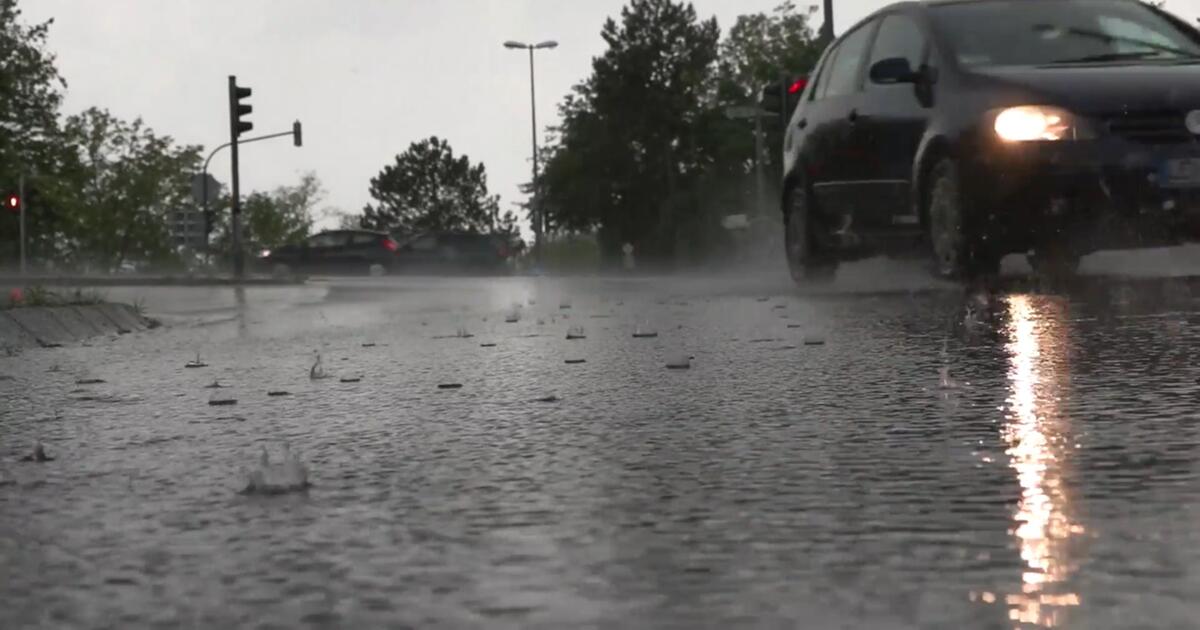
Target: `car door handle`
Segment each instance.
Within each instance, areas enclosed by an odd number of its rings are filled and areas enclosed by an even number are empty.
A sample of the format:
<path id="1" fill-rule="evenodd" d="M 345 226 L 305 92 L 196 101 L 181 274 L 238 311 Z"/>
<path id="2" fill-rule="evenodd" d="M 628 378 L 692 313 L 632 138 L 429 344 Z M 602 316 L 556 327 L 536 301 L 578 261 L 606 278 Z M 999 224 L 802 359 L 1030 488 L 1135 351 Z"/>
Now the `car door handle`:
<path id="1" fill-rule="evenodd" d="M 798 128 L 803 130 L 807 128 L 808 124 L 807 120 L 805 119 L 801 119 L 797 124 Z"/>

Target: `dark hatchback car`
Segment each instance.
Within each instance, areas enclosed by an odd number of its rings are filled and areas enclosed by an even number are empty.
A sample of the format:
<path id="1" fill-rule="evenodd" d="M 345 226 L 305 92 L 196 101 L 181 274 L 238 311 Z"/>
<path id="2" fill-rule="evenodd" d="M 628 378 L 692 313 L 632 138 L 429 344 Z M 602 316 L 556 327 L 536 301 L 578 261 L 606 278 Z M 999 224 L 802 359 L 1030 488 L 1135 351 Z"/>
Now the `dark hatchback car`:
<path id="1" fill-rule="evenodd" d="M 359 275 L 363 274 L 380 275 L 394 271 L 396 267 L 396 255 L 399 245 L 388 233 L 360 230 L 339 230 L 322 232 L 309 237 L 301 243 L 262 251 L 257 260 L 262 270 L 277 274 L 296 272 Z"/>
<path id="2" fill-rule="evenodd" d="M 932 250 L 936 271 L 951 278 L 993 274 L 1005 253 L 1026 252 L 1037 270 L 1069 274 L 1083 255 L 1101 248 L 1163 246 L 1197 239 L 1200 222 L 1200 32 L 1170 14 L 1135 0 L 969 0 L 893 4 L 856 25 L 826 49 L 792 116 L 785 136 L 783 208 L 789 264 L 796 279 L 830 279 L 839 262 L 921 245 Z"/>

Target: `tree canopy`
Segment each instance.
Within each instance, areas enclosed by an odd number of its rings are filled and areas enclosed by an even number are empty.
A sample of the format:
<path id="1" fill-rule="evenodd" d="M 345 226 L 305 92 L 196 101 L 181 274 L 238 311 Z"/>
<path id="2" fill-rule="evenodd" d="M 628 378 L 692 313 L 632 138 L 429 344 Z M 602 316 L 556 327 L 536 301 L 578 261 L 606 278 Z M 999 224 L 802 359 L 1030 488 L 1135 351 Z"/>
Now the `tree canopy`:
<path id="1" fill-rule="evenodd" d="M 751 178 L 755 146 L 751 122 L 727 118 L 726 106 L 752 104 L 760 87 L 785 72 L 806 72 L 820 54 L 807 19 L 788 1 L 771 12 L 740 16 L 724 42 L 716 20 L 700 20 L 692 4 L 670 0 L 631 0 L 617 19 L 608 19 L 601 32 L 608 49 L 594 60 L 591 75 L 575 87 L 560 105 L 561 125 L 554 129 L 540 186 L 552 230 L 597 230 L 605 253 L 612 258 L 624 242 L 632 243 L 641 256 L 673 260 L 717 246 L 724 235 L 719 226 L 722 215 L 742 211 L 753 196 Z"/>
<path id="2" fill-rule="evenodd" d="M 412 144 L 370 181 L 370 195 L 375 201 L 365 207 L 361 223 L 362 227 L 399 233 L 413 233 L 425 231 L 453 231 L 486 232 L 511 227 L 516 221 L 511 212 L 500 216 L 499 197 L 488 193 L 486 168 L 481 164 L 473 164 L 465 154 L 457 157 L 447 141 L 434 136 Z"/>

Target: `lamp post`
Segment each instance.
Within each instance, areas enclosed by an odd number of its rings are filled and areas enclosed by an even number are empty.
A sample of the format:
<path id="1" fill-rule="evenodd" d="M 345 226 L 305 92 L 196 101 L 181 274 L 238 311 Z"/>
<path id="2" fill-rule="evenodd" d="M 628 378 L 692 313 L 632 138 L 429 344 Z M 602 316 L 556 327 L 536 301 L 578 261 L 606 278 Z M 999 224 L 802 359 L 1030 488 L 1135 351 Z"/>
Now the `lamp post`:
<path id="1" fill-rule="evenodd" d="M 532 149 L 531 211 L 531 215 L 535 239 L 535 260 L 540 266 L 542 251 L 542 237 L 545 227 L 545 218 L 541 207 L 537 182 L 538 174 L 538 154 L 534 55 L 535 50 L 556 48 L 558 43 L 552 40 L 542 42 L 538 44 L 528 44 L 511 40 L 504 43 L 505 47 L 509 49 L 521 49 L 528 50 L 530 67 L 531 115 L 532 127 L 531 131 Z"/>
<path id="2" fill-rule="evenodd" d="M 822 44 L 827 46 L 833 42 L 834 36 L 833 7 L 833 0 L 824 0 L 823 5 L 823 23 L 820 32 L 820 39 Z"/>

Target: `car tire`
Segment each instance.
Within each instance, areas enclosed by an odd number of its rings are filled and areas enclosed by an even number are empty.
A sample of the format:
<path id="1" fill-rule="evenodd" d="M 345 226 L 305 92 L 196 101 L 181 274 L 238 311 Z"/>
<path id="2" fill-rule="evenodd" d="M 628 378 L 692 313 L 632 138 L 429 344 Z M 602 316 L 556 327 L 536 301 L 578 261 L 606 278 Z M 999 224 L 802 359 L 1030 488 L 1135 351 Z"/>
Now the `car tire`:
<path id="1" fill-rule="evenodd" d="M 966 205 L 961 186 L 958 166 L 953 160 L 945 159 L 936 164 L 932 172 L 927 211 L 930 247 L 932 251 L 934 272 L 945 279 L 968 280 L 988 275 L 995 275 L 998 271 L 1000 258 L 985 245 L 974 224 L 974 216 Z"/>
<path id="2" fill-rule="evenodd" d="M 785 197 L 785 250 L 789 268 L 793 281 L 798 284 L 811 283 L 830 283 L 835 278 L 838 265 L 837 259 L 819 252 L 816 246 L 817 240 L 813 230 L 815 205 L 811 194 L 804 185 L 794 185 Z"/>

